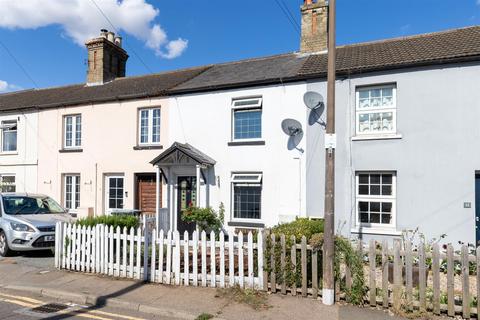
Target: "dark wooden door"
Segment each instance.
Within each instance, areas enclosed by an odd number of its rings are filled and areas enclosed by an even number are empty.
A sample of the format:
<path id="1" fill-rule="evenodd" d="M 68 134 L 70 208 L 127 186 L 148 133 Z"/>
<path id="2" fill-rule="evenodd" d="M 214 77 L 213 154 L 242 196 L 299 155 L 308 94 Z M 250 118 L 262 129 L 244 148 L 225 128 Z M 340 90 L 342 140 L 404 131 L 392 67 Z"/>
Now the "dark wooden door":
<path id="1" fill-rule="evenodd" d="M 138 209 L 142 211 L 142 213 L 151 214 L 156 214 L 156 178 L 155 174 L 148 174 L 143 175 L 137 175 L 137 193 Z"/>
<path id="2" fill-rule="evenodd" d="M 196 177 L 189 177 L 178 177 L 177 184 L 177 220 L 177 229 L 182 236 L 185 230 L 191 234 L 196 228 L 196 223 L 187 223 L 182 220 L 182 211 L 191 206 L 196 206 Z"/>

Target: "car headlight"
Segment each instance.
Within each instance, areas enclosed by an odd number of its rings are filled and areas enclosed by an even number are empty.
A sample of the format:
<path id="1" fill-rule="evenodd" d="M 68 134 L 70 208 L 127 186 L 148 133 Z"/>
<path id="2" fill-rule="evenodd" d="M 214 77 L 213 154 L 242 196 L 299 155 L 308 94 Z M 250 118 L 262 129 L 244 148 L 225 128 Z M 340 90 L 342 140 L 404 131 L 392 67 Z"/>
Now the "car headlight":
<path id="1" fill-rule="evenodd" d="M 35 232 L 35 230 L 31 227 L 25 224 L 12 222 L 10 224 L 13 230 L 17 231 L 26 232 Z"/>

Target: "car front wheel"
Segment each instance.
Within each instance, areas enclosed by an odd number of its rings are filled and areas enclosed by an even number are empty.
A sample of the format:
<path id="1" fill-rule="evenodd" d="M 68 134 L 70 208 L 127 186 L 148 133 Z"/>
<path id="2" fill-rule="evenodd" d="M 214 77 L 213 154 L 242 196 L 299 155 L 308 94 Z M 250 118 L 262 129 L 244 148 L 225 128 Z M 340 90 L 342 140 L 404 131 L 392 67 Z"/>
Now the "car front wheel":
<path id="1" fill-rule="evenodd" d="M 0 231 L 0 256 L 5 257 L 10 255 L 11 251 L 8 245 L 7 239 L 5 234 L 4 231 Z"/>

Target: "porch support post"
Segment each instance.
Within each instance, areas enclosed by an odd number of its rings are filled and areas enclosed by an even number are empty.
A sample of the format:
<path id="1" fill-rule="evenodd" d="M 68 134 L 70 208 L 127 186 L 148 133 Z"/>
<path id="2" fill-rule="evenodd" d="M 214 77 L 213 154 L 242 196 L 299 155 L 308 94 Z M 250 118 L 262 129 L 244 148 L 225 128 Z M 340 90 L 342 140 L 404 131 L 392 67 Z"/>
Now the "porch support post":
<path id="1" fill-rule="evenodd" d="M 196 187 L 196 205 L 197 207 L 201 207 L 200 199 L 200 187 L 201 171 L 201 167 L 202 166 L 198 165 L 196 167 L 196 182 L 197 180 Z"/>
<path id="2" fill-rule="evenodd" d="M 175 231 L 175 222 L 174 220 L 175 216 L 174 212 L 175 208 L 174 209 L 173 192 L 173 188 L 174 184 L 171 166 L 168 170 L 168 207 L 169 211 L 170 221 L 169 229 L 173 231 Z"/>
<path id="3" fill-rule="evenodd" d="M 160 220 L 161 200 L 161 179 L 160 166 L 157 166 L 156 177 L 156 221 L 155 219 L 157 233 L 159 230 L 160 224 Z"/>

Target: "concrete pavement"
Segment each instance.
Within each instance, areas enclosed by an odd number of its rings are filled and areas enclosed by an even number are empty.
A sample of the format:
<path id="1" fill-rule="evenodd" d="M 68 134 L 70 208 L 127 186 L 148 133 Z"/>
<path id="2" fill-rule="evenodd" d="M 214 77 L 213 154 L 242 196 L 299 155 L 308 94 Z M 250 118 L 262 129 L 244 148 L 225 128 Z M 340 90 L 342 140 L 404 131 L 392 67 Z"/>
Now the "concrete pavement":
<path id="1" fill-rule="evenodd" d="M 181 319 L 196 319 L 200 314 L 205 313 L 213 315 L 220 319 L 273 319 L 277 320 L 288 319 L 354 319 L 377 320 L 384 319 L 401 319 L 376 310 L 342 306 L 326 307 L 322 305 L 321 301 L 308 298 L 295 297 L 278 295 L 266 295 L 267 306 L 256 310 L 250 306 L 222 296 L 216 289 L 167 286 L 122 279 L 114 279 L 109 277 L 54 270 L 52 258 L 35 257 L 29 264 L 29 259 L 24 257 L 15 257 L 0 259 L 0 292 L 7 290 L 13 290 L 48 298 L 52 301 L 58 300 L 99 307 L 119 308 L 130 311 L 159 316 L 160 318 Z M 51 263 L 44 263 L 50 259 Z"/>

